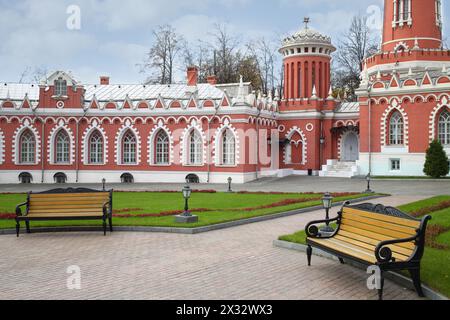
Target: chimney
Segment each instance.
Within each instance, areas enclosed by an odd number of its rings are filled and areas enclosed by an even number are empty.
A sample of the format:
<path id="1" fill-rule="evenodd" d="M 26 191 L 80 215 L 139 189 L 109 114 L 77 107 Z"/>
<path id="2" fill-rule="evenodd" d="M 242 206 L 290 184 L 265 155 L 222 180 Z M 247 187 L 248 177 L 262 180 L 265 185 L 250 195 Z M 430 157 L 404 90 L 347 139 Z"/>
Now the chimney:
<path id="1" fill-rule="evenodd" d="M 100 85 L 109 85 L 110 83 L 110 78 L 107 76 L 101 76 L 100 79 Z"/>
<path id="2" fill-rule="evenodd" d="M 195 67 L 188 67 L 187 72 L 188 86 L 196 86 L 198 81 L 198 68 L 194 66 Z"/>
<path id="3" fill-rule="evenodd" d="M 214 75 L 209 76 L 207 78 L 207 82 L 211 85 L 216 85 L 217 83 L 217 77 Z"/>

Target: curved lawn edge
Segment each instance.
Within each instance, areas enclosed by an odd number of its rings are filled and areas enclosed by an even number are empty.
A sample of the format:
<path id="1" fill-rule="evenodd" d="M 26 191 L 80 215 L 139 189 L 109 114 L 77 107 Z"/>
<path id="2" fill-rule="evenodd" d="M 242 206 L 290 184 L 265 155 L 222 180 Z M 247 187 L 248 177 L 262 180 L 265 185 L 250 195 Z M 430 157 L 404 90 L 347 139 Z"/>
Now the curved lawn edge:
<path id="1" fill-rule="evenodd" d="M 321 205 L 317 205 L 304 208 L 269 214 L 234 220 L 233 221 L 221 222 L 203 226 L 193 227 L 186 226 L 184 227 L 141 226 L 115 226 L 113 230 L 121 232 L 145 232 L 168 233 L 191 234 L 196 234 L 238 226 L 253 223 L 271 220 L 284 217 L 310 212 L 323 209 Z M 56 226 L 54 227 L 40 227 L 32 228 L 32 233 L 65 232 L 94 231 L 104 231 L 100 226 Z M 333 207 L 337 207 L 342 206 L 345 202 L 356 203 L 385 197 L 388 195 L 381 195 L 377 194 L 377 195 L 363 197 L 340 201 L 333 204 Z M 11 228 L 0 229 L 0 235 L 15 235 L 15 229 L 11 227 Z"/>
<path id="2" fill-rule="evenodd" d="M 394 272 L 388 271 L 385 275 L 386 278 L 401 286 L 406 287 L 407 289 L 415 291 L 413 282 L 410 278 L 406 277 L 401 274 Z M 279 248 L 291 250 L 299 252 L 306 253 L 306 252 L 307 246 L 303 244 L 291 242 L 280 240 L 273 240 L 273 246 Z M 423 284 L 422 283 L 422 288 L 426 297 L 431 300 L 448 300 L 450 299 L 440 293 Z M 319 249 L 315 248 L 312 255 L 324 258 L 339 262 L 339 260 L 334 256 L 330 254 Z M 363 270 L 367 269 L 363 265 L 350 260 L 345 260 L 345 264 Z M 306 254 L 305 255 L 305 265 L 306 263 Z"/>

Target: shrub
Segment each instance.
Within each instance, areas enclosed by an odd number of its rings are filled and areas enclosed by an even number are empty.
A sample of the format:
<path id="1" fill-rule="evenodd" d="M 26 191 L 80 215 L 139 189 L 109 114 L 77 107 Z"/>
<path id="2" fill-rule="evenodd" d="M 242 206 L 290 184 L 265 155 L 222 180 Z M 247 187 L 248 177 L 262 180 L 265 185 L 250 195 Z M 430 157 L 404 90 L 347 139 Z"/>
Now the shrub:
<path id="1" fill-rule="evenodd" d="M 435 178 L 439 178 L 447 176 L 449 173 L 449 167 L 448 158 L 444 149 L 442 145 L 439 141 L 435 140 L 430 144 L 428 150 L 427 148 L 426 159 L 424 169 L 424 173 L 428 176 Z"/>

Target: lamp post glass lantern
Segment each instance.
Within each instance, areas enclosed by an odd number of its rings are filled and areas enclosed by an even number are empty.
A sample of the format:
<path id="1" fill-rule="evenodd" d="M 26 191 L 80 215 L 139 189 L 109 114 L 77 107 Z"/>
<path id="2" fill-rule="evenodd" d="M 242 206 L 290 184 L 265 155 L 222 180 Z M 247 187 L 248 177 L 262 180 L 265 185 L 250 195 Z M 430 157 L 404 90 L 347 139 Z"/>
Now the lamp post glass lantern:
<path id="1" fill-rule="evenodd" d="M 326 212 L 326 220 L 329 220 L 329 210 L 332 208 L 333 198 L 331 194 L 327 192 L 328 193 L 325 193 L 322 199 L 323 206 Z M 326 222 L 326 226 L 321 229 L 320 231 L 326 233 L 332 233 L 335 231 L 334 230 L 329 224 L 329 222 Z"/>
<path id="2" fill-rule="evenodd" d="M 230 177 L 227 179 L 228 183 L 228 192 L 232 192 L 231 183 L 232 185 L 232 178 Z"/>
<path id="3" fill-rule="evenodd" d="M 192 190 L 189 186 L 190 185 L 186 185 L 183 189 L 182 191 L 184 199 L 185 199 L 185 207 L 184 211 L 183 216 L 188 217 L 192 216 L 190 211 L 189 210 L 189 206 L 188 202 L 191 196 Z"/>

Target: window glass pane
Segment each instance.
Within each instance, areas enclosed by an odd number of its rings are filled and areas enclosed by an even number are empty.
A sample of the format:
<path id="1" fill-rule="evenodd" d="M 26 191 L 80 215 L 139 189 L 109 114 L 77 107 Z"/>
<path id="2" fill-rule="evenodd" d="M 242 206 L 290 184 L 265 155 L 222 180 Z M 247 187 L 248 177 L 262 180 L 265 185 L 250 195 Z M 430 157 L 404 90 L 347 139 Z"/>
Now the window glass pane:
<path id="1" fill-rule="evenodd" d="M 439 118 L 438 125 L 438 138 L 440 142 L 444 145 L 450 145 L 450 113 L 448 110 L 444 110 L 446 111 L 442 112 Z"/>
<path id="2" fill-rule="evenodd" d="M 160 131 L 157 136 L 156 141 L 156 156 L 155 163 L 161 165 L 169 164 L 169 138 L 165 131 Z"/>
<path id="3" fill-rule="evenodd" d="M 130 131 L 129 130 L 125 136 L 124 135 L 123 142 L 123 163 L 126 164 L 134 164 L 137 162 L 136 159 L 136 151 L 137 147 L 136 142 L 136 138 L 134 134 Z"/>
<path id="4" fill-rule="evenodd" d="M 22 134 L 20 141 L 20 162 L 23 163 L 30 163 L 30 164 L 35 162 L 35 140 L 34 135 L 29 131 L 27 131 Z"/>
<path id="5" fill-rule="evenodd" d="M 95 131 L 91 136 L 90 138 L 89 145 L 89 163 L 94 164 L 102 164 L 103 162 L 103 138 L 99 132 Z"/>

